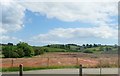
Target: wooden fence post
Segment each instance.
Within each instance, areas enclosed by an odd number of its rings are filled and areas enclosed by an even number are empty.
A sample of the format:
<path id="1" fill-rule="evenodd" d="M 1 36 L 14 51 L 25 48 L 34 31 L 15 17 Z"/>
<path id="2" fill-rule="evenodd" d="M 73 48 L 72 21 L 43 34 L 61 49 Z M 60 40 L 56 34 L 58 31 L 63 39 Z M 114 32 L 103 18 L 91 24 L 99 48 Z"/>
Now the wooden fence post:
<path id="1" fill-rule="evenodd" d="M 100 76 L 101 76 L 102 70 L 102 63 L 100 58 Z"/>
<path id="2" fill-rule="evenodd" d="M 79 76 L 82 76 L 82 65 L 80 65 L 79 72 Z"/>
<path id="3" fill-rule="evenodd" d="M 13 58 L 12 60 L 11 67 L 13 67 L 14 62 Z"/>
<path id="4" fill-rule="evenodd" d="M 19 67 L 19 76 L 23 76 L 23 64 L 20 64 Z"/>
<path id="5" fill-rule="evenodd" d="M 79 63 L 79 60 L 77 56 L 76 60 L 76 64 L 78 67 Z"/>
<path id="6" fill-rule="evenodd" d="M 50 64 L 50 60 L 48 56 L 48 68 Z"/>

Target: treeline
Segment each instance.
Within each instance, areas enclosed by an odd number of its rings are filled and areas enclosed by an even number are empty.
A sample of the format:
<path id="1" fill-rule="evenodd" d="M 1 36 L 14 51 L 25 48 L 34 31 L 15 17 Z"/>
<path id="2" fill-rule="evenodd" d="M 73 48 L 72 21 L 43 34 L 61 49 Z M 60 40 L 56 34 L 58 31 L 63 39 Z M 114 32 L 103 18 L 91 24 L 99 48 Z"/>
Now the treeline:
<path id="1" fill-rule="evenodd" d="M 67 53 L 68 52 L 77 52 L 90 53 L 99 52 L 112 51 L 116 51 L 117 49 L 117 45 L 113 45 L 115 46 L 111 45 L 112 46 L 109 45 L 93 44 L 84 44 L 80 46 L 81 45 L 73 44 L 50 44 L 52 45 L 48 45 L 44 47 L 55 48 L 65 49 Z"/>
<path id="2" fill-rule="evenodd" d="M 87 48 L 98 47 L 103 45 L 99 44 L 83 44 L 82 46 L 75 44 L 50 44 L 52 45 L 47 45 L 46 47 L 59 48 L 66 49 L 70 49 L 70 46 L 82 47 Z"/>
<path id="3" fill-rule="evenodd" d="M 103 46 L 100 44 L 83 44 L 82 47 L 87 48 L 98 47 Z"/>
<path id="4" fill-rule="evenodd" d="M 45 46 L 47 47 L 55 48 L 66 49 L 70 49 L 70 45 L 66 44 L 68 45 L 60 44 L 54 44 L 50 45 Z"/>
<path id="5" fill-rule="evenodd" d="M 5 58 L 19 58 L 26 57 L 30 57 L 42 54 L 44 53 L 45 49 L 41 48 L 34 48 L 27 43 L 23 42 L 19 42 L 17 45 L 13 45 L 13 43 L 4 44 L 4 46 L 2 43 L 2 54 L 3 54 Z"/>
<path id="6" fill-rule="evenodd" d="M 105 52 L 109 53 L 111 51 L 112 53 L 116 51 L 116 53 L 118 49 L 117 48 L 118 46 L 116 45 L 112 46 L 108 45 L 94 44 L 84 44 L 80 46 L 81 45 L 73 44 L 54 44 L 43 46 L 39 47 L 41 46 L 36 47 L 38 46 L 31 46 L 27 43 L 23 42 L 19 42 L 19 43 L 15 45 L 12 43 L 4 44 L 0 44 L 2 47 L 2 53 L 5 58 L 19 58 L 26 57 L 30 57 L 43 54 L 43 53 L 48 52 L 79 52 L 88 53 L 101 52 Z"/>
<path id="7" fill-rule="evenodd" d="M 103 46 L 100 44 L 83 44 L 82 46 L 75 44 L 50 44 L 52 45 L 48 45 L 44 47 L 58 48 L 70 50 L 74 49 L 75 50 L 79 50 L 85 48 L 83 49 L 90 48 Z"/>

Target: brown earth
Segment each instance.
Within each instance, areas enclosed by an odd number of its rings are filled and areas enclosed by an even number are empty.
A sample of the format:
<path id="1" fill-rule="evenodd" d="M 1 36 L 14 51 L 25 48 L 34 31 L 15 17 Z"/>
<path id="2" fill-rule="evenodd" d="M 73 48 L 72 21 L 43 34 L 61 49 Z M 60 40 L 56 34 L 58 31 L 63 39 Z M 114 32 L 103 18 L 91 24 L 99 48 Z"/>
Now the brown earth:
<path id="1" fill-rule="evenodd" d="M 84 68 L 85 67 L 99 67 L 101 65 L 104 67 L 117 67 L 118 59 L 118 58 L 117 54 L 93 54 L 77 53 L 66 53 L 62 52 L 58 53 L 54 52 L 55 53 L 46 53 L 42 55 L 33 57 L 31 58 L 4 58 L 0 60 L 2 60 L 2 64 L 0 66 L 5 67 L 17 67 L 21 64 L 23 64 L 25 68 L 26 67 L 37 67 L 52 66 L 74 66 L 82 64 Z"/>

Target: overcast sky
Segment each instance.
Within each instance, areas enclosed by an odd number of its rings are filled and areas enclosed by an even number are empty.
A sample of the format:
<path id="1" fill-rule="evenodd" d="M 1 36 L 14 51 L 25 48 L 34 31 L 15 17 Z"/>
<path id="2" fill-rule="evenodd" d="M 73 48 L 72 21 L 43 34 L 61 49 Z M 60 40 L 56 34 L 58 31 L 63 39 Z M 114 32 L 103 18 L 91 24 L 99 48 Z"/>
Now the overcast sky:
<path id="1" fill-rule="evenodd" d="M 89 43 L 94 44 L 92 43 L 107 44 L 117 44 L 118 42 L 118 16 L 118 3 L 113 1 L 111 2 L 93 2 L 95 1 L 87 2 L 38 2 L 22 2 L 15 0 L 3 0 L 0 5 L 1 15 L 0 22 L 1 28 L 0 26 L 0 31 L 2 43 L 6 43 L 10 42 L 17 43 L 20 41 L 28 42 L 29 44 L 34 45 L 56 44 L 60 43 L 63 44 L 71 43 L 80 44 L 85 44 Z"/>

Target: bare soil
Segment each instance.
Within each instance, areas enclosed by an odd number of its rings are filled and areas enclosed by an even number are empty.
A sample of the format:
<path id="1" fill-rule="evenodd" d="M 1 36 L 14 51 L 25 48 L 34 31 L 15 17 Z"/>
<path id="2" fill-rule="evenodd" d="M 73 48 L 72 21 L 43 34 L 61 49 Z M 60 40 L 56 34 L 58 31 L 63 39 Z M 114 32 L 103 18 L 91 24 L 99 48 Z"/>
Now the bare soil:
<path id="1" fill-rule="evenodd" d="M 17 67 L 21 64 L 23 64 L 25 68 L 26 67 L 38 67 L 53 66 L 77 66 L 81 64 L 84 66 L 82 67 L 100 67 L 102 65 L 104 67 L 117 67 L 118 59 L 118 55 L 116 54 L 92 54 L 80 53 L 76 52 L 72 53 L 71 52 L 69 53 L 61 52 L 57 53 L 59 52 L 54 52 L 50 53 L 46 53 L 42 55 L 31 57 L 33 58 L 4 58 L 0 60 L 2 60 L 2 64 L 0 66 L 5 67 Z"/>

